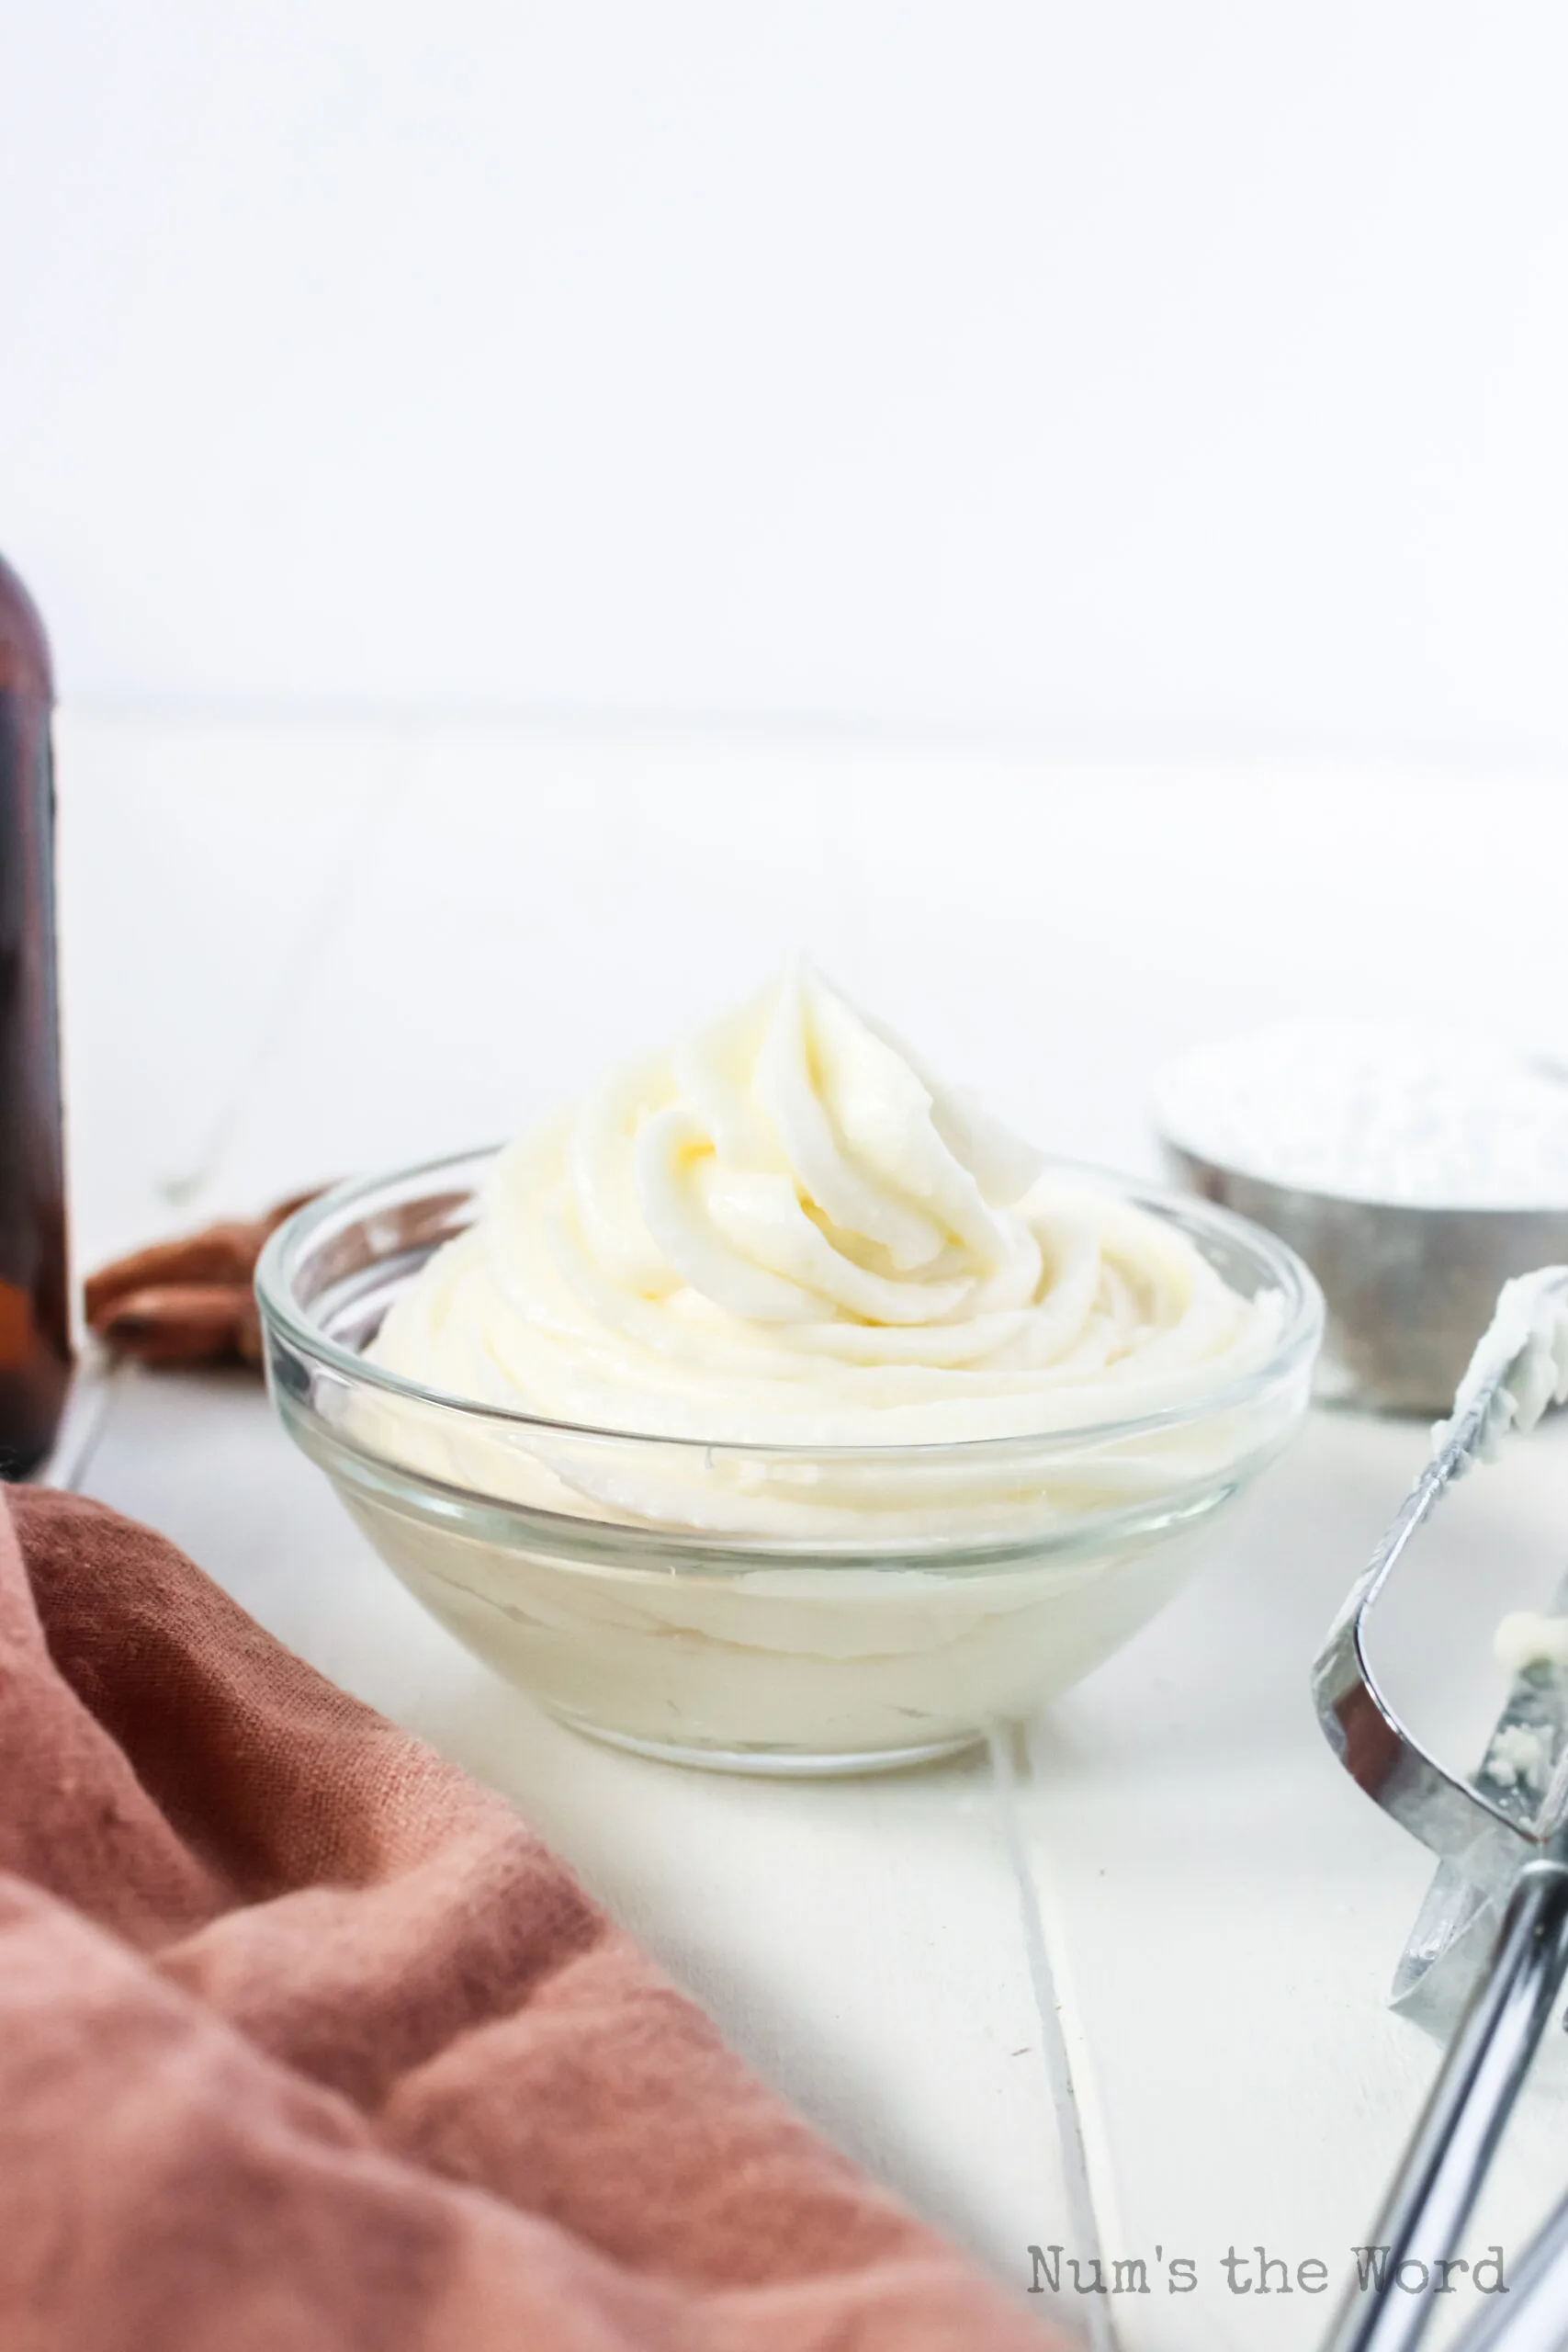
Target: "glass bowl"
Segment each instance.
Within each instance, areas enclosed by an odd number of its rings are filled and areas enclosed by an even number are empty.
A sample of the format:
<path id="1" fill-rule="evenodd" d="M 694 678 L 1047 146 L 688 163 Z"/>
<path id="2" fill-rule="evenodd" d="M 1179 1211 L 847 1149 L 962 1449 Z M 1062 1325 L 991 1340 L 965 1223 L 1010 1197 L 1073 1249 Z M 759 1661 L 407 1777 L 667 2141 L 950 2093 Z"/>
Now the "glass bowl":
<path id="1" fill-rule="evenodd" d="M 955 1753 L 1075 1683 L 1153 1614 L 1190 1571 L 1218 1515 L 1283 1448 L 1305 1410 L 1323 1308 L 1314 1279 L 1286 1245 L 1226 1212 L 1066 1165 L 1055 1171 L 1128 1200 L 1182 1233 L 1244 1296 L 1274 1296 L 1278 1332 L 1265 1363 L 1175 1409 L 1028 1437 L 853 1449 L 713 1444 L 582 1428 L 486 1408 L 425 1389 L 364 1359 L 389 1306 L 435 1249 L 473 1222 L 493 1152 L 483 1151 L 342 1186 L 298 1213 L 268 1240 L 256 1277 L 269 1385 L 280 1419 L 406 1587 L 467 1646 L 559 1718 L 603 1739 L 663 1758 L 720 1769 L 796 1773 L 886 1769 Z"/>

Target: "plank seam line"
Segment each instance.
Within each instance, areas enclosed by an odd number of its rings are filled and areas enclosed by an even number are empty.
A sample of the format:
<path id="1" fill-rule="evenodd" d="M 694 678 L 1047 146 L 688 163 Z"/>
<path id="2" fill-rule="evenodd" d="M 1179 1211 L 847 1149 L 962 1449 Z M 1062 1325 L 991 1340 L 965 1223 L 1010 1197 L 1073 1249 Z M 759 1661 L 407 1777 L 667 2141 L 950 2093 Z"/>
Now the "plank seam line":
<path id="1" fill-rule="evenodd" d="M 1104 2261 L 1103 2243 L 1086 2143 L 1079 2090 L 1062 2019 L 1062 1998 L 1058 1970 L 1053 1965 L 1036 1881 L 1029 1860 L 1019 1798 L 1020 1758 L 1027 1756 L 1021 1725 L 1010 1721 L 987 1727 L 992 1780 L 1003 1840 L 1015 1883 L 1027 1968 L 1041 2033 L 1041 2050 L 1059 2143 L 1074 2251 L 1082 2262 Z M 1118 2352 L 1118 2338 L 1108 2305 L 1091 2295 L 1085 2298 L 1090 2352 Z"/>

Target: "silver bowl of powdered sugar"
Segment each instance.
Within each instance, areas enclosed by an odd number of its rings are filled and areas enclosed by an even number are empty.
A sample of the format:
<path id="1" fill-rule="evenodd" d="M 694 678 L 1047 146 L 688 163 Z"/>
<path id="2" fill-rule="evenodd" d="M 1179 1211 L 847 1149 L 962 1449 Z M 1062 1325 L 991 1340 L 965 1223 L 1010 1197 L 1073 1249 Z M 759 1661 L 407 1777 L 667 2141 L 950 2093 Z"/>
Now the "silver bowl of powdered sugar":
<path id="1" fill-rule="evenodd" d="M 1179 1184 L 1272 1230 L 1304 1258 L 1323 1289 L 1328 1313 L 1316 1386 L 1322 1397 L 1394 1410 L 1445 1410 L 1506 1278 L 1568 1257 L 1568 1073 L 1485 1037 L 1347 1023 L 1285 1025 L 1191 1053 L 1166 1067 L 1156 1083 L 1154 1112 L 1167 1163 Z"/>

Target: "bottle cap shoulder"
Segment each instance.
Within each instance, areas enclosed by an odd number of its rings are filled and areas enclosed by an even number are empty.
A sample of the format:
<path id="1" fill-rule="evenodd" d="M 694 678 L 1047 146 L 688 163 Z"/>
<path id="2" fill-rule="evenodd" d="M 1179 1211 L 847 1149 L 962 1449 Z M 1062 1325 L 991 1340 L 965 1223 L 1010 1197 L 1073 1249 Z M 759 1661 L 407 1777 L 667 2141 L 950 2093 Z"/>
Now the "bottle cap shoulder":
<path id="1" fill-rule="evenodd" d="M 48 640 L 39 611 L 17 576 L 0 556 L 0 692 L 22 692 L 52 701 L 52 672 Z"/>

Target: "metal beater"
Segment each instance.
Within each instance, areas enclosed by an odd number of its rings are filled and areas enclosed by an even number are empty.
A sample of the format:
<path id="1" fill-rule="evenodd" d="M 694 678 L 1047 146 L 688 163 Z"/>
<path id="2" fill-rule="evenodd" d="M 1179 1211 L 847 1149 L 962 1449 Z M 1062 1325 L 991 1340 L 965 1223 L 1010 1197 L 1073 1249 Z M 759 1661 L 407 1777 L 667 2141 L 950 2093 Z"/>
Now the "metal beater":
<path id="1" fill-rule="evenodd" d="M 1441 2069 L 1371 2235 L 1388 2253 L 1382 2285 L 1353 2290 L 1330 2339 L 1331 2352 L 1409 2352 L 1425 2333 L 1444 2278 L 1568 1970 L 1568 1673 L 1551 1665 L 1529 1666 L 1517 1680 L 1487 1757 L 1502 1733 L 1526 1731 L 1551 1769 L 1539 1804 L 1523 1777 L 1508 1788 L 1484 1765 L 1473 1780 L 1451 1775 L 1410 1733 L 1384 1695 L 1367 1659 L 1366 1622 L 1391 1573 L 1454 1478 L 1472 1462 L 1512 1368 L 1506 1361 L 1476 1389 L 1412 1489 L 1335 1623 L 1314 1668 L 1314 1694 L 1324 1732 L 1347 1770 L 1371 1797 L 1441 1859 L 1395 1984 L 1395 2003 L 1432 2021 L 1457 2015 Z M 1568 2341 L 1568 2199 L 1518 2266 L 1506 2308 L 1486 2311 L 1463 2340 L 1466 2352 L 1551 2352 Z M 1568 1579 L 1558 1602 L 1568 1611 Z"/>

